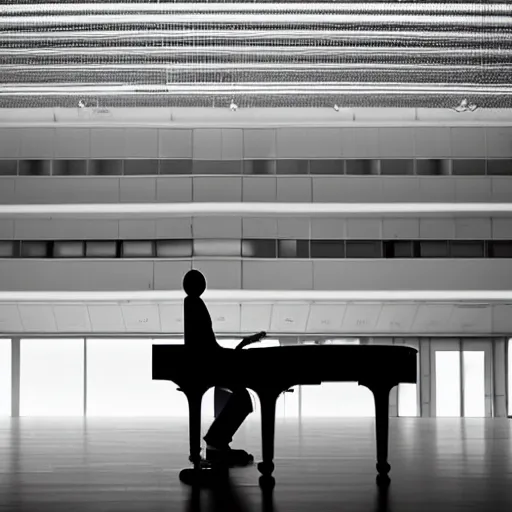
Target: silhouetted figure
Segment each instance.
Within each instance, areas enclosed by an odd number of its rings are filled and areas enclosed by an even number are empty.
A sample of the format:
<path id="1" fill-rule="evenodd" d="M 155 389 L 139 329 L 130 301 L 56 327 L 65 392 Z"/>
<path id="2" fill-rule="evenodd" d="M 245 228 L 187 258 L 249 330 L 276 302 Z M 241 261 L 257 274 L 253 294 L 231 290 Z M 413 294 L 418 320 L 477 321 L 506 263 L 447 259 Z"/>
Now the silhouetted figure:
<path id="1" fill-rule="evenodd" d="M 253 410 L 251 398 L 246 388 L 235 388 L 227 397 L 228 390 L 215 388 L 216 398 L 216 417 L 207 433 L 203 438 L 207 444 L 206 455 L 206 460 L 210 462 L 222 461 L 230 465 L 247 465 L 253 461 L 253 456 L 242 450 L 232 450 L 229 445 L 232 441 L 233 436 L 246 418 Z M 208 358 L 209 354 L 218 353 L 224 350 L 217 342 L 213 331 L 211 317 L 201 297 L 206 288 L 206 281 L 202 273 L 197 270 L 190 270 L 183 278 L 183 288 L 187 296 L 184 301 L 184 330 L 185 346 L 196 351 L 198 358 Z M 244 339 L 236 349 L 239 349 L 262 338 L 266 334 L 263 332 Z"/>

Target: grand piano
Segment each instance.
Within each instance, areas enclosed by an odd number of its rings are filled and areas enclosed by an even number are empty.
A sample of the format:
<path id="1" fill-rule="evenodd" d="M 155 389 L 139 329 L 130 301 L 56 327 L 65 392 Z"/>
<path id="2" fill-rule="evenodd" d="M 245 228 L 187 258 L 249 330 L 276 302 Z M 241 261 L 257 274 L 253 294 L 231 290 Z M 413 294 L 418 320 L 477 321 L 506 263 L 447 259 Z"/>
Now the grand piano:
<path id="1" fill-rule="evenodd" d="M 201 403 L 204 394 L 210 387 L 223 387 L 229 389 L 240 387 L 251 389 L 259 396 L 261 407 L 262 437 L 262 460 L 257 467 L 261 474 L 260 485 L 273 484 L 274 456 L 275 407 L 278 396 L 295 385 L 318 385 L 324 382 L 356 382 L 369 388 L 374 395 L 376 415 L 377 483 L 389 483 L 388 445 L 389 395 L 391 389 L 399 383 L 417 383 L 417 349 L 405 346 L 366 345 L 292 346 L 257 348 L 249 350 L 218 349 L 204 357 L 198 357 L 197 353 L 186 346 L 168 345 L 152 345 L 152 379 L 157 380 L 168 380 L 173 382 L 187 395 L 189 410 L 189 426 L 190 460 L 196 469 L 200 467 Z"/>

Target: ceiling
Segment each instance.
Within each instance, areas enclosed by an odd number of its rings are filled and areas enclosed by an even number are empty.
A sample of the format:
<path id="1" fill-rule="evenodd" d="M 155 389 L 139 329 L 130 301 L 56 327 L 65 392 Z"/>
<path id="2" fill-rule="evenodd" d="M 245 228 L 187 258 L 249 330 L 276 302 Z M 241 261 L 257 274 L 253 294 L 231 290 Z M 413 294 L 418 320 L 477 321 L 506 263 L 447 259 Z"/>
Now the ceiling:
<path id="1" fill-rule="evenodd" d="M 215 333 L 236 336 L 242 333 L 254 333 L 263 330 L 271 335 L 286 334 L 387 335 L 510 335 L 512 331 L 512 304 L 488 303 L 477 304 L 412 302 L 394 303 L 377 302 L 301 303 L 207 303 Z M 183 334 L 183 307 L 181 302 L 103 302 L 44 303 L 0 303 L 0 335 L 18 334 L 78 333 L 85 334 Z"/>
<path id="2" fill-rule="evenodd" d="M 157 0 L 88 3 L 68 0 L 38 1 L 20 0 L 0 5 L 0 107 L 76 107 L 79 102 L 104 107 L 119 106 L 136 107 L 145 106 L 256 107 L 436 107 L 453 108 L 464 99 L 477 108 L 512 107 L 511 65 L 512 47 L 512 7 L 509 2 L 336 2 L 251 1 L 225 2 L 168 2 Z"/>

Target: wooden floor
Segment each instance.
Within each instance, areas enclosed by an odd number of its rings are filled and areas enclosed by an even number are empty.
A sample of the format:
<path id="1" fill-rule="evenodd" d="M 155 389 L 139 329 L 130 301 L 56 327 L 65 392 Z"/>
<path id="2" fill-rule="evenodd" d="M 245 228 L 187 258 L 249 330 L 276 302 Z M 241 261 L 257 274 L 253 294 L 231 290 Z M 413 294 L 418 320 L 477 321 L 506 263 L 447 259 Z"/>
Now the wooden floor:
<path id="1" fill-rule="evenodd" d="M 0 512 L 136 512 L 169 511 L 276 512 L 375 512 L 512 511 L 512 421 L 505 419 L 457 419 L 395 418 L 390 420 L 390 444 L 391 484 L 387 492 L 379 493 L 376 485 L 374 423 L 373 418 L 357 419 L 303 420 L 300 429 L 296 420 L 279 420 L 276 426 L 276 487 L 271 495 L 263 495 L 258 484 L 259 473 L 255 467 L 232 469 L 230 486 L 224 489 L 200 491 L 198 497 L 178 480 L 179 470 L 188 466 L 187 419 L 77 418 L 2 418 L 0 422 Z M 244 425 L 235 438 L 233 446 L 249 449 L 258 461 L 261 456 L 259 423 L 253 421 Z"/>

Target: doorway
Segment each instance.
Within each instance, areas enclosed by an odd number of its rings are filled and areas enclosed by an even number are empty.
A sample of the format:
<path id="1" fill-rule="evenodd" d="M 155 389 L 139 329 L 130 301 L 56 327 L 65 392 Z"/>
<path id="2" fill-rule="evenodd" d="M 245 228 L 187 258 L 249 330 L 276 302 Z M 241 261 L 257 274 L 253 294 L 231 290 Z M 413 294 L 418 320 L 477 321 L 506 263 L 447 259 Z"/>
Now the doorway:
<path id="1" fill-rule="evenodd" d="M 490 340 L 464 338 L 462 339 L 441 339 L 431 340 L 431 387 L 432 411 L 434 417 L 492 417 L 492 349 Z"/>

